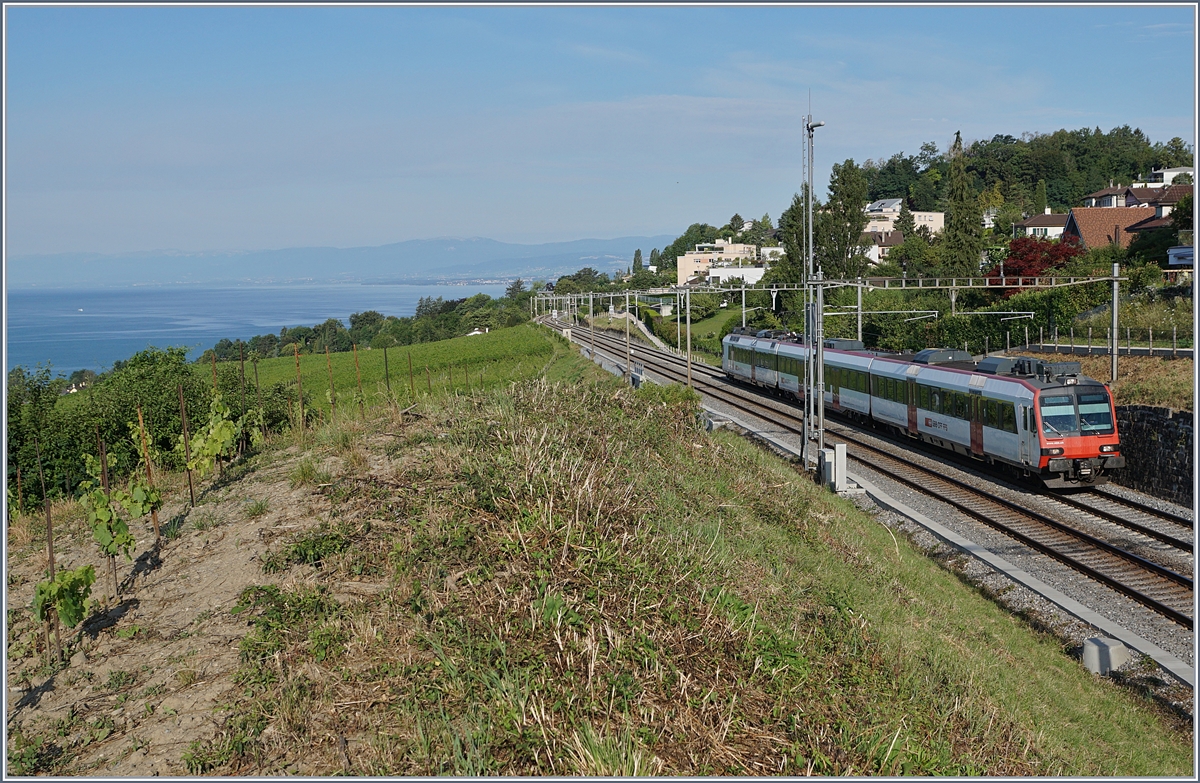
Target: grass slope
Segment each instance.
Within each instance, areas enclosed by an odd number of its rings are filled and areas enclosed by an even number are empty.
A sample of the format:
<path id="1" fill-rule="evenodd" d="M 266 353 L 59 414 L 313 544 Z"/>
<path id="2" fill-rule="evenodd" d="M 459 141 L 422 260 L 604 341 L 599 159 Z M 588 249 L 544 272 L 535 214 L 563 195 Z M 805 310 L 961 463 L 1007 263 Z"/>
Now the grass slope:
<path id="1" fill-rule="evenodd" d="M 338 604 L 319 588 L 250 587 L 241 598 L 254 627 L 242 644 L 244 693 L 226 734 L 188 751 L 193 771 L 271 771 L 296 762 L 296 746 L 308 746 L 301 770 L 327 774 L 343 766 L 335 736 L 354 739 L 353 772 L 372 774 L 1181 774 L 1191 769 L 1190 741 L 1171 732 L 1154 709 L 1088 674 L 1051 639 L 1042 638 L 839 499 L 826 496 L 784 464 L 732 434 L 704 435 L 689 399 L 674 389 L 633 392 L 591 377 L 588 384 L 524 382 L 507 393 L 456 397 L 431 408 L 380 454 L 369 447 L 371 425 L 345 425 L 331 438 L 345 449 L 368 448 L 367 463 L 389 455 L 387 470 L 345 476 L 327 491 L 334 510 L 327 525 L 277 549 L 272 561 L 304 575 L 318 551 L 320 582 L 373 574 L 384 590 L 378 601 Z M 563 375 L 591 375 L 590 368 L 571 368 Z"/>
<path id="2" fill-rule="evenodd" d="M 630 390 L 577 356 L 558 338 L 544 337 L 548 357 L 528 381 L 423 399 L 402 421 L 386 408 L 343 412 L 304 441 L 279 443 L 215 491 L 203 526 L 235 533 L 258 520 L 259 470 L 291 478 L 289 505 L 311 509 L 301 522 L 239 535 L 239 563 L 250 552 L 262 565 L 214 616 L 237 629 L 237 668 L 226 673 L 215 724 L 171 749 L 180 772 L 225 774 L 556 775 L 872 774 L 1109 775 L 1191 775 L 1193 746 L 1187 726 L 1124 688 L 1088 674 L 1054 639 L 1038 633 L 842 499 L 829 495 L 754 443 L 726 431 L 704 432 L 693 398 L 677 387 Z M 75 768 L 40 750 L 59 741 L 53 715 L 9 730 L 14 752 L 50 762 L 40 770 L 69 775 Z M 136 739 L 141 716 L 117 725 L 117 743 Z M 156 637 L 136 636 L 127 645 L 162 646 Z M 230 517 L 222 517 L 221 493 L 230 493 Z"/>

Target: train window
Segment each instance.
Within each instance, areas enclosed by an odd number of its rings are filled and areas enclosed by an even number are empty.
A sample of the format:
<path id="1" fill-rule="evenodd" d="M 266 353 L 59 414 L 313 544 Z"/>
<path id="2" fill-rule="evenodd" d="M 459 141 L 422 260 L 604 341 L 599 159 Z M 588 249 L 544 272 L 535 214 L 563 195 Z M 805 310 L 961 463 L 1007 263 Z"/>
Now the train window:
<path id="1" fill-rule="evenodd" d="M 926 410 L 930 410 L 930 391 L 928 387 L 923 385 L 918 385 L 917 389 L 918 395 L 918 399 L 917 403 L 918 407 Z"/>
<path id="2" fill-rule="evenodd" d="M 1113 420 L 1108 395 L 1102 391 L 1093 393 L 1085 393 L 1081 388 L 1078 395 L 1078 404 L 1081 429 L 1086 434 L 1113 434 Z"/>
<path id="3" fill-rule="evenodd" d="M 1015 412 L 1013 403 L 998 402 L 1000 419 L 998 428 L 1004 431 L 1013 433 L 1017 432 Z"/>
<path id="4" fill-rule="evenodd" d="M 1057 395 L 1043 394 L 1040 399 L 1042 426 L 1044 433 L 1051 435 L 1061 435 L 1079 430 L 1074 402 L 1074 398 L 1069 394 Z"/>
<path id="5" fill-rule="evenodd" d="M 855 374 L 857 383 L 855 384 L 858 391 L 865 393 L 867 392 L 868 376 L 867 372 L 856 371 Z"/>
<path id="6" fill-rule="evenodd" d="M 989 399 L 982 401 L 983 413 L 982 419 L 984 426 L 995 429 L 998 428 L 998 416 L 997 401 Z"/>
<path id="7" fill-rule="evenodd" d="M 954 392 L 954 417 L 965 420 L 970 420 L 969 396 L 960 392 Z"/>
<path id="8" fill-rule="evenodd" d="M 941 401 L 942 395 L 940 390 L 930 390 L 928 408 L 931 412 L 940 414 L 941 410 Z"/>

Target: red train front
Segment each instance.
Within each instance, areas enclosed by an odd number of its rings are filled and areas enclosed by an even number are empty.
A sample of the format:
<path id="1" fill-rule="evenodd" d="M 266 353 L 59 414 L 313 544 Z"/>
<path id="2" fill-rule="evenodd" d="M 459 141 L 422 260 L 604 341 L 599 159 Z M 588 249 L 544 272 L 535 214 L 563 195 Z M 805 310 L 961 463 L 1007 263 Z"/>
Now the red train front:
<path id="1" fill-rule="evenodd" d="M 1104 483 L 1108 471 L 1124 467 L 1125 459 L 1121 454 L 1111 393 L 1107 387 L 1085 376 L 1059 376 L 1056 385 L 1045 385 L 1035 391 L 1035 406 L 1040 446 L 1040 472 L 1047 486 L 1058 488 Z"/>

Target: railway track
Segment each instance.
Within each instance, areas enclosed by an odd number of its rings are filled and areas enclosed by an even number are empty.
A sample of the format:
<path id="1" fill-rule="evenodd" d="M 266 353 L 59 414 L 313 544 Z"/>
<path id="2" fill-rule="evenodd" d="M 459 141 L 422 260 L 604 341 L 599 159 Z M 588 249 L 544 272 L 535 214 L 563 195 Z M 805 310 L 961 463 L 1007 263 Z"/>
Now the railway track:
<path id="1" fill-rule="evenodd" d="M 1128 597 L 1192 631 L 1193 583 L 1192 578 L 1084 531 L 1071 524 L 1018 501 L 987 492 L 932 468 L 912 462 L 897 443 L 888 448 L 871 444 L 848 428 L 840 427 L 832 436 L 827 426 L 826 441 L 845 441 L 851 456 L 896 481 L 950 505 L 970 517 Z M 1172 532 L 1160 530 L 1165 521 L 1180 527 L 1179 522 L 1140 504 L 1112 502 L 1113 495 L 1106 493 L 1095 502 L 1067 496 L 1050 495 L 1065 508 L 1088 514 L 1191 554 L 1194 543 Z M 797 434 L 802 434 L 802 423 L 795 409 L 788 404 L 729 385 L 720 369 L 692 362 L 692 384 L 707 395 L 757 418 L 763 418 Z M 633 360 L 666 379 L 686 383 L 686 371 L 680 358 L 639 344 L 632 347 Z M 625 341 L 599 333 L 595 334 L 595 346 L 623 366 Z M 589 333 L 577 331 L 573 337 L 586 346 L 593 340 Z M 1149 518 L 1143 521 L 1130 518 L 1131 512 Z M 560 329 L 568 325 L 559 322 L 552 324 Z"/>

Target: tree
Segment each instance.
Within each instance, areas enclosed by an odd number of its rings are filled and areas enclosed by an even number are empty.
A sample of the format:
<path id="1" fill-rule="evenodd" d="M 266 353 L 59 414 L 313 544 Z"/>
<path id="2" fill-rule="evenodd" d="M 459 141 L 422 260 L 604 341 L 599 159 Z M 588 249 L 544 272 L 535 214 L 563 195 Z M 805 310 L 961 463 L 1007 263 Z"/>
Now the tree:
<path id="1" fill-rule="evenodd" d="M 769 213 L 765 213 L 759 220 L 755 221 L 748 229 L 744 231 L 744 239 L 747 243 L 761 246 L 770 240 L 774 227 L 771 219 Z"/>
<path id="2" fill-rule="evenodd" d="M 707 224 L 698 223 L 690 225 L 684 233 L 664 249 L 659 257 L 663 271 L 676 268 L 676 258 L 693 249 L 696 245 L 711 242 L 720 237 L 720 231 L 716 228 Z"/>
<path id="3" fill-rule="evenodd" d="M 862 233 L 868 221 L 864 208 L 867 203 L 868 184 L 865 175 L 852 159 L 833 165 L 829 187 L 829 199 L 819 217 L 814 218 L 821 242 L 814 242 L 824 276 L 831 278 L 854 278 L 864 272 L 868 262 L 862 251 Z"/>
<path id="4" fill-rule="evenodd" d="M 515 300 L 526 291 L 524 281 L 520 278 L 518 278 L 506 288 L 505 297 L 511 300 Z"/>
<path id="5" fill-rule="evenodd" d="M 729 219 L 728 227 L 735 233 L 742 231 L 745 223 L 744 219 L 737 212 Z"/>
<path id="6" fill-rule="evenodd" d="M 779 221 L 779 233 L 781 245 L 784 249 L 784 256 L 772 266 L 770 273 L 775 282 L 790 284 L 801 284 L 803 278 L 807 255 L 807 184 L 804 184 L 800 193 L 794 194 L 791 204 L 781 215 Z M 813 208 L 814 214 L 820 210 L 820 204 L 814 201 Z"/>
<path id="7" fill-rule="evenodd" d="M 659 261 L 659 250 L 655 247 L 651 252 L 649 258 L 649 266 L 657 268 Z"/>
<path id="8" fill-rule="evenodd" d="M 1036 237 L 1023 236 L 1014 238 L 1010 243 L 1007 256 L 1003 263 L 1003 274 L 1008 277 L 1019 276 L 1036 277 L 1051 269 L 1061 267 L 1074 258 L 1083 254 L 1084 250 L 1073 235 L 1064 235 L 1060 241 Z M 988 277 L 997 278 L 1001 277 L 1001 267 L 998 265 L 987 273 Z M 1005 291 L 1006 297 L 1016 293 L 1021 289 L 1010 289 Z"/>
<path id="9" fill-rule="evenodd" d="M 905 239 L 913 237 L 916 231 L 915 221 L 911 211 L 909 209 L 906 200 L 902 199 L 901 202 L 899 215 L 894 225 L 894 230 L 899 231 Z"/>
<path id="10" fill-rule="evenodd" d="M 632 270 L 635 274 L 643 269 L 642 253 L 640 248 L 635 250 Z"/>
<path id="11" fill-rule="evenodd" d="M 1038 215 L 1043 214 L 1048 204 L 1047 197 L 1047 185 L 1044 179 L 1038 180 L 1033 203 L 1031 210 L 1031 214 Z"/>
<path id="12" fill-rule="evenodd" d="M 1193 194 L 1189 193 L 1181 197 L 1171 212 L 1171 222 L 1172 228 L 1176 231 L 1188 231 L 1192 230 L 1193 224 Z"/>
<path id="13" fill-rule="evenodd" d="M 884 163 L 876 164 L 871 161 L 864 163 L 863 168 L 869 184 L 868 201 L 893 198 L 907 198 L 909 190 L 909 186 L 919 178 L 918 159 L 900 152 L 894 155 Z"/>
<path id="14" fill-rule="evenodd" d="M 963 152 L 960 132 L 956 134 L 955 141 L 950 153 L 951 159 L 948 175 L 947 214 L 943 240 L 942 263 L 948 274 L 967 276 L 978 274 L 982 251 L 982 223 L 978 197 L 971 186 L 970 177 L 966 169 L 966 158 Z"/>
<path id="15" fill-rule="evenodd" d="M 381 329 L 386 318 L 377 311 L 369 310 L 364 312 L 351 314 L 349 318 L 350 326 L 350 335 L 353 343 L 360 345 L 369 345 L 371 341 Z"/>

